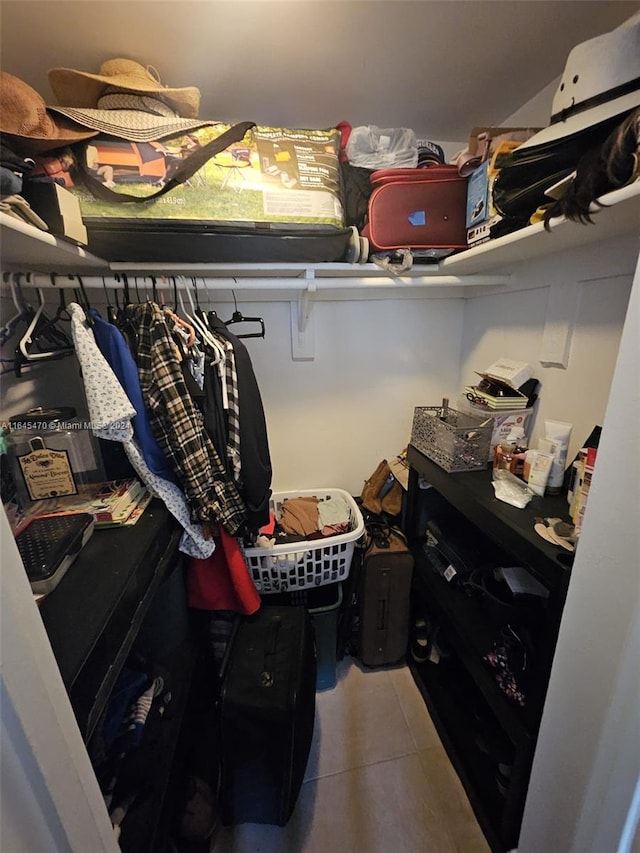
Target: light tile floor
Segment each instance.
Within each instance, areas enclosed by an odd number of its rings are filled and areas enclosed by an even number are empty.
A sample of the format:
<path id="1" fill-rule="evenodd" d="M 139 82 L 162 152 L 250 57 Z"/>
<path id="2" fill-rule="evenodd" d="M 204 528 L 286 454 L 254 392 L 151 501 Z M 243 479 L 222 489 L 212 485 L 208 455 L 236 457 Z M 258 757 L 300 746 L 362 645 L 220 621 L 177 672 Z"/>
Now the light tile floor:
<path id="1" fill-rule="evenodd" d="M 447 757 L 412 675 L 406 666 L 375 669 L 362 668 L 350 657 L 338 663 L 338 682 L 335 688 L 317 693 L 315 732 L 306 773 L 294 813 L 286 827 L 246 824 L 219 829 L 212 849 L 213 853 L 490 853 L 460 782 Z"/>

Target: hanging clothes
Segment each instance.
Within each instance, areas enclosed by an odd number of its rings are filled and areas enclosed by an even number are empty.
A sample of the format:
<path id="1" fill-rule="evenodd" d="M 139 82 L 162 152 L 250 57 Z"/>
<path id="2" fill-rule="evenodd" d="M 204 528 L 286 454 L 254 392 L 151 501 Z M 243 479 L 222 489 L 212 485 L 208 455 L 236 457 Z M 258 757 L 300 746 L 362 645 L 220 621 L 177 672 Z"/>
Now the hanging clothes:
<path id="1" fill-rule="evenodd" d="M 137 363 L 142 393 L 154 434 L 184 490 L 193 521 L 222 523 L 230 534 L 235 535 L 244 525 L 246 514 L 244 503 L 233 480 L 229 478 L 203 425 L 195 404 L 188 392 L 177 351 L 171 335 L 170 320 L 154 302 L 127 306 L 124 312 L 137 331 Z"/>
<path id="2" fill-rule="evenodd" d="M 184 529 L 179 548 L 185 554 L 199 558 L 206 558 L 214 552 L 215 540 L 205 538 L 201 526 L 192 523 L 184 495 L 177 485 L 155 475 L 148 467 L 142 454 L 133 440 L 133 429 L 131 421 L 136 412 L 108 363 L 98 348 L 92 331 L 87 327 L 85 313 L 78 303 L 72 303 L 67 307 L 71 318 L 71 331 L 77 356 L 81 367 L 92 430 L 97 437 L 121 442 L 134 469 L 153 495 L 162 499 L 168 509 Z"/>
<path id="3" fill-rule="evenodd" d="M 213 332 L 232 344 L 234 353 L 237 378 L 238 412 L 238 424 L 240 451 L 241 479 L 240 493 L 244 501 L 247 515 L 247 528 L 256 531 L 269 522 L 272 472 L 265 415 L 259 388 L 249 353 L 241 340 L 230 332 L 222 320 L 213 312 L 208 312 L 209 325 Z"/>
<path id="4" fill-rule="evenodd" d="M 142 396 L 136 363 L 121 331 L 114 324 L 104 321 L 97 309 L 91 309 L 90 313 L 94 321 L 93 331 L 98 347 L 110 365 L 136 412 L 132 420 L 135 439 L 150 470 L 159 477 L 175 482 L 175 477 L 164 454 L 153 435 Z"/>

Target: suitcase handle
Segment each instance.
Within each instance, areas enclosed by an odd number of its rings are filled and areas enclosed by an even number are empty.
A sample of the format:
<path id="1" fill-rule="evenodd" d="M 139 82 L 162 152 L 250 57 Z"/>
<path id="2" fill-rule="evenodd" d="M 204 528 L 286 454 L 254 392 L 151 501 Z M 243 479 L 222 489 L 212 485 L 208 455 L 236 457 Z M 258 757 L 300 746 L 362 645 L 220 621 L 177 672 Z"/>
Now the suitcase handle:
<path id="1" fill-rule="evenodd" d="M 391 592 L 390 575 L 390 570 L 388 569 L 380 573 L 378 585 L 378 593 L 379 597 L 376 603 L 376 626 L 377 630 L 386 630 L 388 626 L 387 622 L 388 618 L 388 605 Z"/>
<path id="2" fill-rule="evenodd" d="M 379 599 L 377 603 L 376 613 L 377 619 L 376 629 L 381 630 L 386 629 L 387 625 L 387 601 L 384 599 Z"/>
<path id="3" fill-rule="evenodd" d="M 210 159 L 233 143 L 241 141 L 249 129 L 256 126 L 254 122 L 242 122 L 233 126 L 184 160 L 169 181 L 157 191 L 147 196 L 137 196 L 115 192 L 91 175 L 82 159 L 78 157 L 78 162 L 83 184 L 97 197 L 103 200 L 123 203 L 142 202 L 152 200 L 161 196 L 183 183 L 191 177 Z"/>
<path id="4" fill-rule="evenodd" d="M 277 648 L 278 638 L 281 626 L 281 618 L 277 617 L 270 627 L 265 644 L 265 649 L 264 653 L 265 657 L 265 669 L 266 667 L 268 655 L 269 656 L 276 654 Z"/>

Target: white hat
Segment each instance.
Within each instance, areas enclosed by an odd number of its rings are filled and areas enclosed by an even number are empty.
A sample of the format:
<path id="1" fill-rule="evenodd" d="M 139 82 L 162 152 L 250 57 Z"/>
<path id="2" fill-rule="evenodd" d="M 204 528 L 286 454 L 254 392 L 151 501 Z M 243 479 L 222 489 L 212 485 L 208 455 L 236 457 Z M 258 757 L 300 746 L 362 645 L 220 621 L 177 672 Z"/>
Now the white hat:
<path id="1" fill-rule="evenodd" d="M 554 141 L 592 127 L 617 116 L 621 116 L 640 105 L 640 21 L 637 17 L 612 31 L 583 42 L 572 49 L 568 56 L 563 74 L 552 103 L 552 113 L 549 126 L 536 134 L 520 146 L 520 150 Z"/>

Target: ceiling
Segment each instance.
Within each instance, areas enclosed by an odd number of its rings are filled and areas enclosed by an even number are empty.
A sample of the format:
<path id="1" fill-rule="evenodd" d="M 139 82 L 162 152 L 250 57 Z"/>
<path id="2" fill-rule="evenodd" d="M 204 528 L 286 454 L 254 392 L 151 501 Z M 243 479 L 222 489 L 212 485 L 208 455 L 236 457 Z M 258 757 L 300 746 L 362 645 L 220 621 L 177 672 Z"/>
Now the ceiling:
<path id="1" fill-rule="evenodd" d="M 202 95 L 200 116 L 224 121 L 249 120 L 268 125 L 311 128 L 331 126 L 342 120 L 385 127 L 411 127 L 421 136 L 440 141 L 466 139 L 472 126 L 499 124 L 560 76 L 569 50 L 578 43 L 615 27 L 640 10 L 640 3 L 609 0 L 327 0 L 17 0 L 0 0 L 1 66 L 38 90 L 48 103 L 54 103 L 47 79 L 47 69 L 61 66 L 96 73 L 104 60 L 117 56 L 130 57 L 157 68 L 166 86 L 198 85 Z M 552 90 L 543 95 L 539 123 L 548 121 Z"/>

